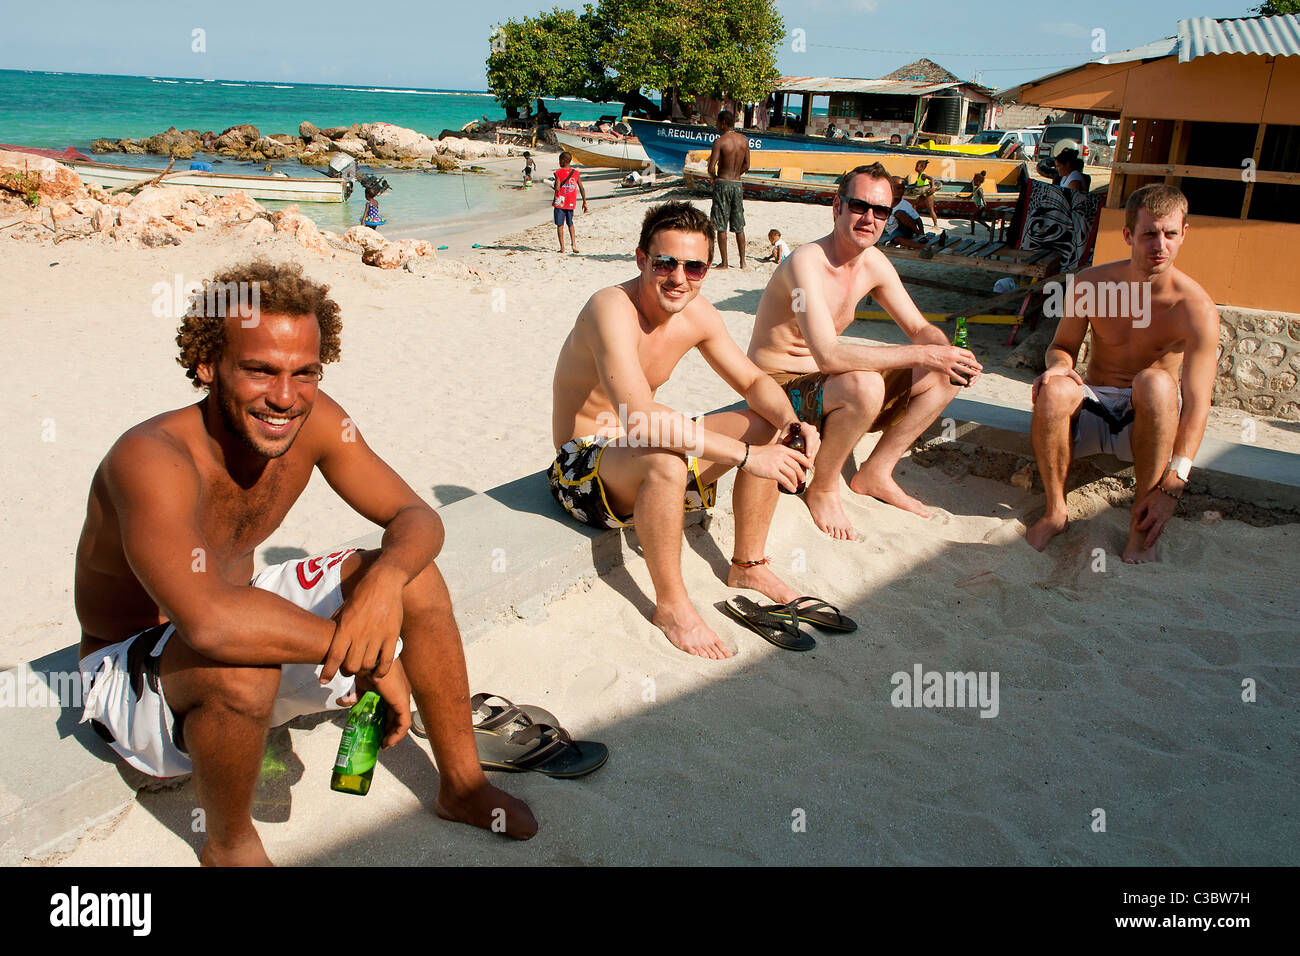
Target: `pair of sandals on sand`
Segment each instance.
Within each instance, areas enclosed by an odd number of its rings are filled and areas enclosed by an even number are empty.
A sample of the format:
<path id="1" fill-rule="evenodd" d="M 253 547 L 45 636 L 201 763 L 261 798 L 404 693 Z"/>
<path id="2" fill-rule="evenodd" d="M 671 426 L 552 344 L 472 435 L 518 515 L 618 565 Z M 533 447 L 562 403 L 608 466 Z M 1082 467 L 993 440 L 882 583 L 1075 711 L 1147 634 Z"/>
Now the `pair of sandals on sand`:
<path id="1" fill-rule="evenodd" d="M 807 651 L 816 647 L 816 639 L 800 630 L 799 623 L 807 623 L 822 631 L 837 633 L 850 633 L 857 630 L 856 623 L 841 613 L 839 609 L 815 597 L 802 596 L 786 604 L 760 605 L 746 597 L 737 594 L 723 604 L 724 612 L 769 642 L 784 649 L 795 651 Z"/>
<path id="2" fill-rule="evenodd" d="M 553 778 L 572 779 L 590 774 L 604 765 L 608 758 L 608 748 L 602 743 L 591 741 L 575 741 L 552 713 L 538 706 L 525 704 L 518 705 L 499 695 L 482 693 L 472 696 L 471 705 L 475 740 L 482 769 L 512 772 L 534 771 Z M 418 711 L 412 713 L 412 732 L 418 736 L 428 738 Z"/>

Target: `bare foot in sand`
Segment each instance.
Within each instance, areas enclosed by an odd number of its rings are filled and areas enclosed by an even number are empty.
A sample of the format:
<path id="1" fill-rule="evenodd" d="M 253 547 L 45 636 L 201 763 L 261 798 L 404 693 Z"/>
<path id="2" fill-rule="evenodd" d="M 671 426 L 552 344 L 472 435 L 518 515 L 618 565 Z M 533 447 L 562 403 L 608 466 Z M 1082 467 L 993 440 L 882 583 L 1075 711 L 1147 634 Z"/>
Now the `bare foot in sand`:
<path id="1" fill-rule="evenodd" d="M 1059 513 L 1048 513 L 1038 520 L 1026 533 L 1026 542 L 1036 550 L 1041 552 L 1054 537 L 1068 529 L 1068 515 L 1064 512 Z"/>
<path id="2" fill-rule="evenodd" d="M 1131 525 L 1129 538 L 1122 555 L 1122 560 L 1126 563 L 1135 564 L 1148 563 L 1158 561 L 1155 544 L 1148 548 L 1143 546 L 1148 533 Z"/>
<path id="3" fill-rule="evenodd" d="M 708 659 L 719 660 L 731 657 L 732 653 L 705 623 L 693 606 L 688 603 L 680 608 L 657 607 L 650 621 L 659 628 L 673 645 L 687 653 Z"/>
<path id="4" fill-rule="evenodd" d="M 766 564 L 749 567 L 742 567 L 731 564 L 726 583 L 729 587 L 755 590 L 779 604 L 785 604 L 801 596 L 778 578 Z"/>
<path id="5" fill-rule="evenodd" d="M 266 854 L 258 836 L 253 832 L 250 838 L 236 845 L 222 849 L 215 848 L 211 840 L 206 841 L 200 853 L 200 865 L 206 867 L 251 866 L 273 866 Z"/>
<path id="6" fill-rule="evenodd" d="M 850 489 L 857 494 L 869 496 L 888 504 L 917 515 L 922 518 L 930 518 L 930 513 L 920 501 L 906 494 L 894 480 L 892 474 L 878 475 L 866 472 L 864 464 L 853 477 L 849 484 Z"/>
<path id="7" fill-rule="evenodd" d="M 809 488 L 802 497 L 817 527 L 835 540 L 855 540 L 857 536 L 856 530 L 843 511 L 838 488 L 823 492 Z"/>
<path id="8" fill-rule="evenodd" d="M 571 249 L 571 254 L 580 254 L 580 250 L 575 246 Z"/>
<path id="9" fill-rule="evenodd" d="M 527 840 L 537 833 L 538 825 L 527 804 L 484 781 L 478 788 L 457 793 L 446 785 L 441 786 L 434 808 L 438 816 L 447 820 L 464 823 L 504 834 L 516 840 Z"/>

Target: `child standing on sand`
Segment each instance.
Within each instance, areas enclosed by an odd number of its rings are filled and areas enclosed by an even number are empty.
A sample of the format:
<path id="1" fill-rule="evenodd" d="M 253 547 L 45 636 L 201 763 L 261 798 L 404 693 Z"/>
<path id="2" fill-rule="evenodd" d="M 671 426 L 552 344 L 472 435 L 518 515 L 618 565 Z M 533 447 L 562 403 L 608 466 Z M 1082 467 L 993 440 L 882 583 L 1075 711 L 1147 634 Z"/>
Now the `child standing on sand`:
<path id="1" fill-rule="evenodd" d="M 533 183 L 533 172 L 536 168 L 536 164 L 529 151 L 524 151 L 523 156 L 525 161 L 523 171 L 523 188 L 530 188 Z"/>
<path id="2" fill-rule="evenodd" d="M 571 167 L 572 155 L 565 150 L 559 154 L 559 168 L 555 173 L 553 208 L 554 219 L 561 253 L 565 252 L 563 228 L 567 223 L 572 253 L 577 254 L 576 240 L 573 223 L 573 217 L 579 192 L 582 198 L 582 210 L 584 214 L 589 212 L 584 188 L 581 182 L 579 171 Z"/>

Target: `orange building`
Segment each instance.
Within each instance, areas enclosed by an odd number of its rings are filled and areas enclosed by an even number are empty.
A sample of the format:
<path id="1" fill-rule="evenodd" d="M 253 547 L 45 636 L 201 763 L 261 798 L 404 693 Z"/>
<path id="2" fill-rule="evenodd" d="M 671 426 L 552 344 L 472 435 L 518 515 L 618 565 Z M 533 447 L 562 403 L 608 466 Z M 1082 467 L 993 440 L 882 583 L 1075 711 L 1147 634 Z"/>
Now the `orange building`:
<path id="1" fill-rule="evenodd" d="M 1099 263 L 1129 257 L 1122 235 L 1125 199 L 1140 186 L 1162 181 L 1179 187 L 1189 199 L 1189 232 L 1177 265 L 1203 285 L 1219 305 L 1300 313 L 1300 42 L 1300 17 L 1279 16 L 1244 20 L 1188 19 L 1179 22 L 1178 35 L 1027 83 L 1003 94 L 1015 102 L 1121 118 L 1111 180 L 1093 261 Z"/>

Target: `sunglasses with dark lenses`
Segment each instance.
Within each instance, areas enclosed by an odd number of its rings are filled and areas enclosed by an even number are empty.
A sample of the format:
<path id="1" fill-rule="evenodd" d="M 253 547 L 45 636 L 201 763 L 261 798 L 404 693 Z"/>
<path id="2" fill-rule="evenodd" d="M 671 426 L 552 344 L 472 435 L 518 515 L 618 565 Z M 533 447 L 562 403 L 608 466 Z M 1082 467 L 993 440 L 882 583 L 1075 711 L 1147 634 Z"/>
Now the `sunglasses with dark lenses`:
<path id="1" fill-rule="evenodd" d="M 863 216 L 870 210 L 877 220 L 888 220 L 893 211 L 889 205 L 871 204 L 861 199 L 846 197 L 842 197 L 842 201 L 854 215 Z"/>
<path id="2" fill-rule="evenodd" d="M 698 281 L 704 278 L 709 268 L 709 263 L 699 260 L 689 260 L 683 261 L 671 256 L 661 255 L 650 258 L 650 263 L 653 271 L 656 275 L 665 276 L 674 273 L 680 262 L 687 280 Z"/>

